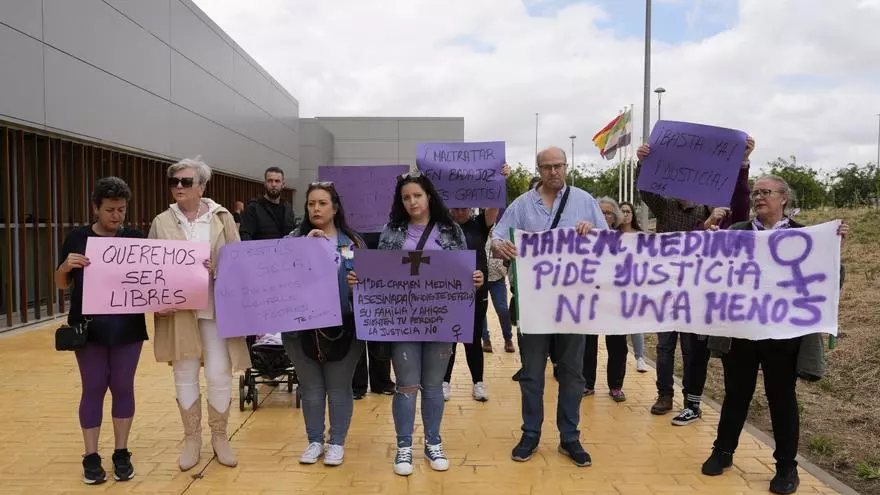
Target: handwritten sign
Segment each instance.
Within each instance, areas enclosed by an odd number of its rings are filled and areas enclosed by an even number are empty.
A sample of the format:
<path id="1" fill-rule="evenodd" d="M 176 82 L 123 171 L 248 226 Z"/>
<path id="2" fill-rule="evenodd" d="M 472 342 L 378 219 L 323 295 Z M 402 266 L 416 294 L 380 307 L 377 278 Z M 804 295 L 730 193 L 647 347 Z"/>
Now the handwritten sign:
<path id="1" fill-rule="evenodd" d="M 387 222 L 398 177 L 409 171 L 409 165 L 380 165 L 376 166 L 320 166 L 318 172 L 319 181 L 332 181 L 341 198 L 346 214 L 346 221 L 353 230 L 360 232 L 381 232 Z"/>
<path id="2" fill-rule="evenodd" d="M 110 237 L 88 237 L 85 254 L 91 263 L 83 271 L 83 315 L 110 314 L 125 314 L 153 312 L 171 308 L 196 310 L 208 307 L 209 273 L 202 263 L 211 256 L 208 242 L 194 242 L 170 240 L 138 239 Z"/>
<path id="3" fill-rule="evenodd" d="M 837 334 L 840 261 L 840 244 L 836 232 L 839 220 L 808 228 L 759 231 L 746 230 L 625 234 L 615 231 L 592 231 L 586 236 L 577 236 L 574 229 L 558 229 L 540 233 L 516 232 L 518 294 L 523 303 L 520 307 L 521 330 L 526 333 L 632 334 L 647 331 L 678 331 L 755 340 L 792 338 L 816 332 Z"/>
<path id="4" fill-rule="evenodd" d="M 473 275 L 476 261 L 475 251 L 386 251 L 357 250 L 353 261 L 359 282 L 354 291 L 354 307 L 358 339 L 377 341 L 417 341 L 472 342 L 474 326 L 474 292 Z"/>
<path id="5" fill-rule="evenodd" d="M 711 206 L 729 206 L 739 171 L 741 167 L 745 151 L 746 134 L 741 131 L 691 123 L 671 121 L 657 121 L 650 136 L 651 153 L 643 161 L 638 183 L 639 190 L 690 201 Z"/>
<path id="6" fill-rule="evenodd" d="M 215 303 L 217 318 L 218 334 L 223 337 L 242 336 L 330 327 L 342 325 L 335 246 L 325 239 L 307 238 L 286 238 L 230 244 L 221 247 L 218 275 L 215 281 Z"/>
<path id="7" fill-rule="evenodd" d="M 506 190 L 506 180 L 500 173 L 505 161 L 505 142 L 479 142 L 475 143 L 425 143 L 417 145 L 417 166 L 434 184 L 447 207 L 460 208 L 499 207 L 505 206 Z"/>

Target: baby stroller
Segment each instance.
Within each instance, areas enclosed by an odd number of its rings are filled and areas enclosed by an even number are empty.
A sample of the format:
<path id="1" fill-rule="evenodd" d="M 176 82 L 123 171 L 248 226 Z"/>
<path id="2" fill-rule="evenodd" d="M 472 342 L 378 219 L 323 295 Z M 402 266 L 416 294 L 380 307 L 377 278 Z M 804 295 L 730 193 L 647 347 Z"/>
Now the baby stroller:
<path id="1" fill-rule="evenodd" d="M 247 345 L 252 363 L 252 367 L 245 370 L 245 374 L 239 377 L 239 402 L 240 410 L 244 411 L 246 403 L 251 404 L 254 411 L 258 410 L 259 402 L 257 384 L 276 386 L 286 384 L 288 393 L 292 393 L 295 385 L 298 381 L 296 373 L 281 343 L 280 334 L 271 334 L 260 337 L 250 336 L 246 338 Z M 295 400 L 295 408 L 301 408 L 301 395 L 297 385 Z"/>

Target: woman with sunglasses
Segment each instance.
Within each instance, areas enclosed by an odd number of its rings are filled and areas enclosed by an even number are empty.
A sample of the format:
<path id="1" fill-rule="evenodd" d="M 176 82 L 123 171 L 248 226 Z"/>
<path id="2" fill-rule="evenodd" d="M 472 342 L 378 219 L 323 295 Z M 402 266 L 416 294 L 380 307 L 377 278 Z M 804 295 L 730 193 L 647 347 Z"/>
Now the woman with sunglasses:
<path id="1" fill-rule="evenodd" d="M 643 231 L 635 214 L 636 210 L 633 204 L 623 200 L 619 205 L 622 216 L 622 220 L 618 228 L 621 232 L 628 233 L 635 233 Z M 644 348 L 644 334 L 631 334 L 630 336 L 632 343 L 634 356 L 636 359 L 636 370 L 641 373 L 648 372 L 648 366 L 645 359 Z"/>
<path id="2" fill-rule="evenodd" d="M 307 188 L 305 207 L 306 217 L 297 229 L 287 237 L 315 237 L 317 242 L 331 243 L 338 268 L 339 299 L 342 316 L 342 327 L 282 333 L 283 344 L 296 370 L 302 395 L 303 417 L 309 444 L 298 461 L 303 464 L 315 464 L 322 455 L 326 466 L 342 465 L 344 454 L 344 444 L 353 413 L 353 396 L 352 383 L 356 365 L 364 350 L 364 343 L 356 339 L 354 317 L 346 275 L 351 270 L 354 248 L 364 248 L 365 244 L 359 235 L 347 226 L 343 206 L 332 182 L 314 182 Z M 329 442 L 324 452 L 325 406 L 329 406 Z M 324 345 L 322 349 L 333 348 L 327 355 L 315 352 L 321 338 Z"/>
<path id="3" fill-rule="evenodd" d="M 440 428 L 444 407 L 442 384 L 452 350 L 452 342 L 392 342 L 392 361 L 397 381 L 392 410 L 397 438 L 397 452 L 394 462 L 394 472 L 404 477 L 413 472 L 413 435 L 418 391 L 422 390 L 421 409 L 425 436 L 424 454 L 435 471 L 446 471 L 450 466 L 443 449 Z M 454 220 L 429 179 L 417 172 L 402 175 L 396 186 L 388 223 L 381 235 L 378 250 L 415 250 L 423 236 L 427 235 L 423 250 L 465 250 L 466 242 L 462 229 Z M 475 270 L 472 277 L 476 288 L 481 287 L 484 281 L 482 271 Z M 354 271 L 348 274 L 349 287 L 359 283 Z"/>
<path id="4" fill-rule="evenodd" d="M 184 429 L 184 443 L 179 460 L 179 468 L 184 472 L 199 464 L 201 448 L 201 399 L 199 381 L 200 369 L 203 365 L 207 385 L 208 421 L 211 432 L 211 444 L 219 464 L 231 467 L 237 466 L 237 459 L 227 439 L 227 425 L 232 394 L 232 371 L 250 368 L 251 364 L 244 337 L 224 339 L 218 335 L 214 309 L 213 280 L 217 260 L 222 246 L 241 241 L 232 215 L 226 208 L 203 196 L 212 170 L 198 158 L 181 160 L 167 169 L 168 185 L 175 203 L 153 220 L 148 238 L 201 242 L 209 242 L 211 246 L 211 258 L 203 261 L 205 268 L 210 273 L 208 307 L 202 310 L 163 310 L 155 315 L 155 341 L 154 350 L 157 361 L 172 363 L 178 405 Z"/>

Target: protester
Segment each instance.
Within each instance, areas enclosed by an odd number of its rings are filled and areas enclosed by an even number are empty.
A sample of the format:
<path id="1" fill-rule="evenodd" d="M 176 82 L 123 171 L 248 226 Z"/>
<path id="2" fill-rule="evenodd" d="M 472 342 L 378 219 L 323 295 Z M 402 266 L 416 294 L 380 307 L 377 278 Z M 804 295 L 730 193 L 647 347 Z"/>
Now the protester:
<path id="1" fill-rule="evenodd" d="M 538 448 L 543 420 L 544 373 L 551 341 L 556 341 L 556 354 L 559 384 L 557 411 L 557 424 L 561 440 L 559 451 L 571 458 L 578 467 L 591 465 L 591 458 L 581 445 L 578 428 L 581 402 L 585 383 L 582 373 L 585 335 L 565 334 L 535 334 L 526 332 L 538 330 L 525 328 L 520 341 L 522 368 L 519 379 L 522 397 L 523 435 L 517 446 L 513 449 L 512 458 L 516 461 L 528 461 Z M 588 193 L 565 183 L 567 165 L 565 151 L 552 146 L 536 155 L 541 182 L 537 188 L 526 192 L 511 203 L 493 232 L 493 252 L 496 257 L 509 260 L 516 257 L 516 248 L 511 241 L 509 232 L 512 228 L 538 233 L 558 227 L 574 227 L 579 235 L 586 235 L 594 227 L 605 230 L 607 226 L 597 201 Z"/>
<path id="2" fill-rule="evenodd" d="M 511 317 L 508 305 L 508 293 L 507 284 L 508 268 L 504 261 L 491 255 L 491 237 L 486 242 L 486 249 L 488 260 L 488 291 L 491 297 L 492 303 L 500 324 L 504 341 L 504 350 L 508 353 L 516 352 L 513 342 L 513 338 Z M 483 345 L 482 350 L 487 353 L 493 353 L 487 321 L 484 320 L 482 332 Z"/>
<path id="3" fill-rule="evenodd" d="M 202 310 L 187 310 L 167 309 L 155 314 L 155 355 L 158 362 L 172 362 L 178 406 L 184 428 L 184 444 L 179 460 L 180 470 L 186 471 L 198 465 L 201 449 L 201 400 L 199 382 L 199 369 L 204 365 L 208 396 L 208 421 L 211 431 L 211 443 L 219 464 L 232 467 L 237 466 L 237 459 L 227 439 L 227 426 L 232 393 L 232 371 L 251 367 L 251 363 L 244 337 L 225 339 L 218 335 L 214 305 L 213 280 L 221 246 L 239 241 L 239 233 L 228 210 L 210 199 L 202 197 L 211 176 L 211 169 L 198 158 L 181 160 L 167 169 L 168 183 L 175 203 L 154 218 L 149 235 L 153 239 L 180 240 L 194 242 L 209 242 L 211 246 L 211 257 L 203 262 L 209 272 L 208 307 Z"/>
<path id="4" fill-rule="evenodd" d="M 618 228 L 621 232 L 628 233 L 635 233 L 643 231 L 636 216 L 636 210 L 632 203 L 623 201 L 619 205 L 623 218 Z M 648 372 L 648 366 L 645 359 L 644 348 L 644 335 L 640 333 L 630 335 L 632 343 L 634 356 L 636 359 L 636 370 L 641 373 Z"/>
<path id="5" fill-rule="evenodd" d="M 364 248 L 364 241 L 346 225 L 344 208 L 332 182 L 313 182 L 306 191 L 305 219 L 290 236 L 319 238 L 321 242 L 330 242 L 334 247 L 338 269 L 339 300 L 341 305 L 342 323 L 340 327 L 283 333 L 282 338 L 286 351 L 296 370 L 302 397 L 303 417 L 309 444 L 298 461 L 303 464 L 314 464 L 324 454 L 324 465 L 337 466 L 343 463 L 345 439 L 351 422 L 353 410 L 352 381 L 356 364 L 364 351 L 364 343 L 355 338 L 355 322 L 346 275 L 351 268 L 355 248 Z M 324 450 L 325 410 L 329 406 L 330 427 L 326 456 Z M 317 353 L 318 348 L 325 350 L 327 355 Z"/>
<path id="6" fill-rule="evenodd" d="M 296 228 L 296 220 L 292 206 L 281 197 L 284 186 L 284 173 L 282 169 L 273 166 L 266 169 L 264 173 L 264 183 L 266 191 L 262 197 L 250 200 L 241 215 L 240 234 L 242 241 L 273 239 L 278 239 L 287 235 Z"/>
<path id="7" fill-rule="evenodd" d="M 418 391 L 422 391 L 421 409 L 425 438 L 424 456 L 430 461 L 431 468 L 442 472 L 449 468 L 448 458 L 444 452 L 440 430 L 444 406 L 442 382 L 452 350 L 452 342 L 392 342 L 392 360 L 397 381 L 397 386 L 392 405 L 397 441 L 397 451 L 394 462 L 394 473 L 407 477 L 413 471 L 412 441 Z M 466 250 L 464 233 L 451 216 L 430 180 L 418 172 L 403 174 L 397 183 L 388 223 L 381 235 L 378 250 Z M 482 286 L 484 280 L 482 271 L 476 270 L 472 275 L 477 290 Z M 348 274 L 349 285 L 353 287 L 359 282 L 354 271 Z"/>
<path id="8" fill-rule="evenodd" d="M 234 223 L 237 225 L 235 226 L 240 228 L 241 220 L 241 216 L 244 210 L 245 206 L 242 201 L 236 200 L 234 204 L 234 208 L 232 212 Z"/>
<path id="9" fill-rule="evenodd" d="M 625 335 L 606 335 L 605 339 L 608 356 L 606 369 L 607 381 L 610 396 L 616 402 L 624 402 L 626 398 L 623 387 L 626 370 L 626 359 L 628 352 Z M 595 389 L 598 349 L 598 335 L 586 335 L 583 365 L 583 373 L 585 381 L 584 396 L 590 396 L 595 394 Z M 623 219 L 623 215 L 616 201 L 608 197 L 604 197 L 597 199 L 606 222 L 610 228 L 618 230 Z"/>
<path id="10" fill-rule="evenodd" d="M 811 352 L 802 343 L 811 338 L 822 338 L 817 334 L 788 339 L 749 340 L 736 338 L 710 337 L 710 346 L 714 353 L 721 354 L 724 371 L 725 394 L 712 453 L 702 467 L 702 474 L 710 476 L 719 475 L 732 466 L 733 458 L 755 389 L 759 366 L 763 373 L 764 386 L 769 408 L 775 445 L 776 472 L 770 483 L 769 489 L 772 493 L 789 494 L 797 490 L 799 483 L 796 458 L 799 440 L 799 416 L 796 389 L 800 352 Z M 731 226 L 730 230 L 752 230 L 757 231 L 801 228 L 805 227 L 790 218 L 786 213 L 795 200 L 794 194 L 788 183 L 779 176 L 765 175 L 755 181 L 751 196 L 756 216 L 755 220 L 739 222 Z M 813 360 L 824 360 L 824 348 L 821 344 L 808 348 L 819 354 Z M 841 224 L 837 232 L 843 242 L 849 231 L 847 224 Z"/>
<path id="11" fill-rule="evenodd" d="M 731 201 L 731 208 L 715 208 L 643 191 L 640 196 L 657 218 L 657 233 L 701 230 L 713 225 L 725 227 L 748 218 L 749 206 L 749 156 L 754 148 L 754 139 L 748 137 L 736 184 Z M 681 350 L 684 363 L 683 370 L 683 408 L 671 421 L 672 425 L 683 426 L 697 421 L 702 417 L 701 400 L 706 378 L 709 355 L 706 336 L 681 332 Z M 674 392 L 673 384 L 675 349 L 680 332 L 658 333 L 657 350 L 657 383 L 658 397 L 651 409 L 651 414 L 662 415 L 672 411 Z M 636 181 L 641 171 L 642 162 L 650 153 L 650 145 L 642 144 L 637 151 L 639 162 L 636 173 Z"/>
<path id="12" fill-rule="evenodd" d="M 61 252 L 62 261 L 56 269 L 54 277 L 56 286 L 61 289 L 70 289 L 70 306 L 67 321 L 71 327 L 85 328 L 87 333 L 87 345 L 74 352 L 80 373 L 82 386 L 79 415 L 85 450 L 83 458 L 83 481 L 87 484 L 100 484 L 107 480 L 98 449 L 100 431 L 102 423 L 104 399 L 108 388 L 112 396 L 111 412 L 115 439 L 115 449 L 112 457 L 115 481 L 131 480 L 135 474 L 128 448 L 128 440 L 135 410 L 134 379 L 143 343 L 148 338 L 144 314 L 82 315 L 83 289 L 83 270 L 90 262 L 85 253 L 88 237 L 144 238 L 142 232 L 123 226 L 131 193 L 127 183 L 116 177 L 105 177 L 96 182 L 91 197 L 95 222 L 90 225 L 74 228 L 65 238 Z"/>

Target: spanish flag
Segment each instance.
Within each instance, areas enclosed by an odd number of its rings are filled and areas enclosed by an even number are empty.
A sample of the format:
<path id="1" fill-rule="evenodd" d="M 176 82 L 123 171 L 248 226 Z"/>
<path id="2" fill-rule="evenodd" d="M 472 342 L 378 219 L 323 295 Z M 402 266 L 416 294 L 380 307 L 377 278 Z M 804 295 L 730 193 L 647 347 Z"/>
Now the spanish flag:
<path id="1" fill-rule="evenodd" d="M 600 149 L 601 156 L 609 160 L 613 159 L 616 154 L 617 149 L 629 145 L 631 138 L 631 124 L 632 118 L 631 109 L 629 109 L 619 115 L 609 123 L 593 137 L 593 142 L 596 147 Z"/>

